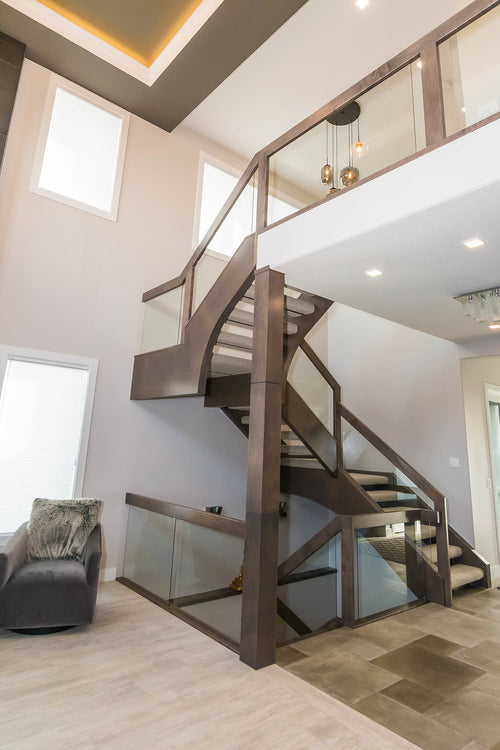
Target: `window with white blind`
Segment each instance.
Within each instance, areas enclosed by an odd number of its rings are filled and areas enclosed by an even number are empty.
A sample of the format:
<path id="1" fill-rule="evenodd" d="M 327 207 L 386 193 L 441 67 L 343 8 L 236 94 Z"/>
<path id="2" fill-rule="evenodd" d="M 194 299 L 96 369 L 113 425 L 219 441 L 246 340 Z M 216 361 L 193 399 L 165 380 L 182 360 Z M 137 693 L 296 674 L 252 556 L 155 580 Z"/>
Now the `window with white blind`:
<path id="1" fill-rule="evenodd" d="M 0 401 L 0 536 L 5 537 L 14 532 L 29 517 L 33 500 L 37 497 L 65 499 L 81 495 L 97 365 L 97 361 L 48 353 L 2 347 L 0 353 L 0 375 L 2 382 Z"/>

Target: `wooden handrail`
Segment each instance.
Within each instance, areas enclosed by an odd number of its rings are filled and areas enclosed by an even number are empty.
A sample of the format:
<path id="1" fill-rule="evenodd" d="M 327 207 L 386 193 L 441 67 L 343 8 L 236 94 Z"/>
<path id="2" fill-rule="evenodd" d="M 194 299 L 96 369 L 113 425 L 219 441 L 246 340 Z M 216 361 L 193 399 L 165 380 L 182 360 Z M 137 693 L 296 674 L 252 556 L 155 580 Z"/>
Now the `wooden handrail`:
<path id="1" fill-rule="evenodd" d="M 343 417 L 396 467 L 415 483 L 415 485 L 433 501 L 436 510 L 441 511 L 445 498 L 443 494 L 438 490 L 404 459 L 398 454 L 375 433 L 360 420 L 356 417 L 342 404 L 340 408 Z"/>
<path id="2" fill-rule="evenodd" d="M 246 524 L 244 521 L 228 517 L 222 516 L 190 507 L 177 504 L 132 493 L 126 493 L 126 504 L 156 513 L 162 515 L 185 521 L 190 523 L 224 533 L 244 538 L 245 534 Z"/>

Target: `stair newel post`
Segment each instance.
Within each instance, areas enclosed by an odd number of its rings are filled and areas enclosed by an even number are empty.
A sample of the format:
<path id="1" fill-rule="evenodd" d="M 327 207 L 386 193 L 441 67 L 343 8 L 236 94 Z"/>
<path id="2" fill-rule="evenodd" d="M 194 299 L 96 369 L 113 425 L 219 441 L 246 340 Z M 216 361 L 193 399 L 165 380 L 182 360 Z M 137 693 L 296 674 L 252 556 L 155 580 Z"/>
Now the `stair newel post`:
<path id="1" fill-rule="evenodd" d="M 269 175 L 269 157 L 265 154 L 261 154 L 258 161 L 257 196 L 256 227 L 256 231 L 259 231 L 266 227 L 267 223 L 268 209 L 268 197 Z"/>
<path id="2" fill-rule="evenodd" d="M 356 619 L 356 556 L 355 531 L 353 527 L 352 517 L 348 516 L 344 516 L 344 523 L 341 532 L 341 567 L 342 607 L 342 622 L 348 626 L 353 626 Z"/>
<path id="3" fill-rule="evenodd" d="M 439 575 L 443 584 L 443 606 L 452 607 L 452 591 L 449 547 L 448 525 L 447 508 L 447 499 L 443 496 L 439 502 L 435 501 L 435 508 L 439 513 L 439 523 L 436 528 L 437 565 Z"/>
<path id="4" fill-rule="evenodd" d="M 182 324 L 182 340 L 184 340 L 184 334 L 185 328 L 191 316 L 192 299 L 193 295 L 193 289 L 195 266 L 188 268 L 186 275 L 184 290 L 183 303 L 181 326 Z"/>
<path id="5" fill-rule="evenodd" d="M 250 427 L 249 431 L 246 518 L 240 659 L 254 668 L 266 666 L 275 662 L 276 635 L 278 532 L 280 489 L 280 466 L 284 293 L 284 275 L 266 268 L 257 270 L 255 277 L 255 304 L 253 361 L 250 396 Z"/>

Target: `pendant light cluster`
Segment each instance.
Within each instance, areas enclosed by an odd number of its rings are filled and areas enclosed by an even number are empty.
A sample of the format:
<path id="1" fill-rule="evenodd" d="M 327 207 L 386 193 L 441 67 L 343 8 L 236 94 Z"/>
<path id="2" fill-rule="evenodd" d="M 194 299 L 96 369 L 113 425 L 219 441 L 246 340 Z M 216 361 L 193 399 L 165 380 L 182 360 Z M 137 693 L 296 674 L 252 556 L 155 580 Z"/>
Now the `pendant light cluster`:
<path id="1" fill-rule="evenodd" d="M 359 127 L 360 106 L 355 100 L 341 109 L 337 110 L 327 117 L 325 121 L 326 137 L 326 161 L 321 170 L 321 180 L 324 185 L 330 187 L 329 193 L 335 193 L 341 186 L 334 184 L 337 173 L 343 186 L 347 188 L 359 180 L 359 169 L 353 165 L 353 153 L 359 158 L 363 158 L 367 152 L 366 144 L 360 138 Z M 347 157 L 348 165 L 339 170 L 338 127 L 349 127 L 349 144 Z M 357 141 L 353 143 L 353 125 L 357 121 Z M 331 150 L 329 154 L 329 140 L 331 140 Z M 331 165 L 329 159 L 331 153 Z"/>

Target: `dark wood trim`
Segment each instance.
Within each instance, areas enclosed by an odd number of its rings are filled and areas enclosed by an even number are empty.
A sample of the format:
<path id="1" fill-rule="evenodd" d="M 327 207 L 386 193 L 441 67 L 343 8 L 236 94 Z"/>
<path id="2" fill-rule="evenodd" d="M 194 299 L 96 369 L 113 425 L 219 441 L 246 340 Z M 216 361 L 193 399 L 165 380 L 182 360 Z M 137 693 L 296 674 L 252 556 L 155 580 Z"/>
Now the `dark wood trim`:
<path id="1" fill-rule="evenodd" d="M 224 533 L 244 538 L 245 534 L 245 521 L 219 515 L 162 500 L 152 498 L 131 493 L 126 493 L 126 504 L 152 512 L 181 520 L 211 529 Z"/>
<path id="2" fill-rule="evenodd" d="M 125 577 L 118 577 L 116 580 L 123 585 L 137 593 L 153 603 L 211 638 L 234 652 L 239 653 L 239 644 L 213 628 L 165 600 Z"/>
<path id="3" fill-rule="evenodd" d="M 388 525 L 413 522 L 421 520 L 421 510 L 418 508 L 405 511 L 398 510 L 368 514 L 352 515 L 351 520 L 352 528 L 356 530 L 374 528 L 383 525 Z M 434 512 L 432 524 L 436 524 L 438 519 L 438 514 Z"/>
<path id="4" fill-rule="evenodd" d="M 320 577 L 336 574 L 338 569 L 330 567 L 321 567 L 323 568 L 318 568 L 290 574 L 278 580 L 278 586 L 291 584 Z"/>
<path id="5" fill-rule="evenodd" d="M 222 411 L 225 415 L 238 429 L 248 440 L 249 432 L 249 425 L 241 422 L 242 415 L 249 416 L 249 411 L 235 411 L 225 407 L 221 407 Z"/>
<path id="6" fill-rule="evenodd" d="M 435 523 L 437 554 L 437 563 L 438 573 L 443 583 L 443 606 L 452 607 L 452 591 L 449 552 L 449 536 L 446 498 L 443 498 L 442 506 L 439 512 L 439 522 Z"/>
<path id="7" fill-rule="evenodd" d="M 192 307 L 194 287 L 194 280 L 195 268 L 191 267 L 186 270 L 184 294 L 183 297 L 183 306 L 181 316 L 181 341 L 184 342 L 186 328 L 192 313 Z"/>
<path id="8" fill-rule="evenodd" d="M 376 613 L 359 619 L 349 627 L 356 629 L 365 625 L 385 619 L 399 613 L 405 612 L 409 609 L 425 604 L 428 601 L 424 598 L 420 598 L 415 601 L 391 608 L 380 613 Z"/>
<path id="9" fill-rule="evenodd" d="M 224 588 L 181 597 L 177 597 L 171 600 L 171 604 L 180 608 L 222 599 L 240 595 L 242 593 L 228 587 Z"/>
<path id="10" fill-rule="evenodd" d="M 246 518 L 240 659 L 256 669 L 275 663 L 276 619 L 278 534 L 280 490 L 282 366 L 284 298 L 284 275 L 269 269 L 261 269 L 255 276 L 255 301 L 253 359 L 250 400 L 250 428 L 249 432 Z"/>
<path id="11" fill-rule="evenodd" d="M 184 283 L 186 275 L 186 268 L 184 271 L 178 276 L 162 284 L 143 293 L 142 302 L 146 302 L 164 294 L 177 288 Z"/>
<path id="12" fill-rule="evenodd" d="M 431 146 L 442 143 L 445 136 L 445 122 L 443 92 L 438 49 L 433 41 L 422 48 L 420 56 L 422 64 L 422 85 L 426 140 L 426 145 Z"/>
<path id="13" fill-rule="evenodd" d="M 308 540 L 297 550 L 279 565 L 277 575 L 280 582 L 287 577 L 310 557 L 341 531 L 345 526 L 345 516 L 337 516 L 325 525 L 320 531 L 315 534 Z"/>
<path id="14" fill-rule="evenodd" d="M 277 596 L 277 614 L 282 619 L 299 635 L 304 635 L 311 634 L 313 631 Z"/>

